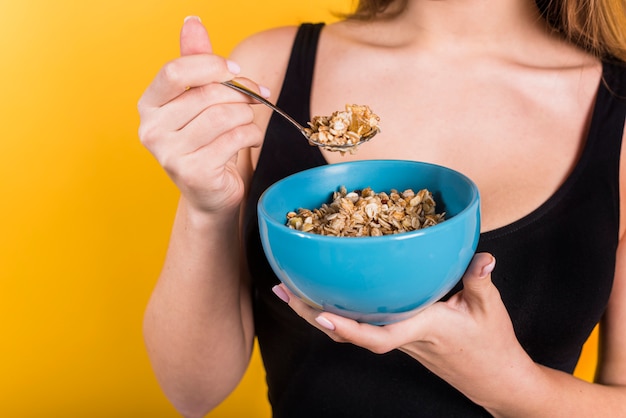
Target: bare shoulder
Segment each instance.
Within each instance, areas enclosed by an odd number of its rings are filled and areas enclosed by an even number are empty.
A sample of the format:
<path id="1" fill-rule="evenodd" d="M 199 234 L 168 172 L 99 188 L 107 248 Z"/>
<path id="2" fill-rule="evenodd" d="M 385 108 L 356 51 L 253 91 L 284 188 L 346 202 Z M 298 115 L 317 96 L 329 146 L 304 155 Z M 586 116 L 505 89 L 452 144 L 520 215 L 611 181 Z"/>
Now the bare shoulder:
<path id="1" fill-rule="evenodd" d="M 284 75 L 288 62 L 293 41 L 297 30 L 297 26 L 284 26 L 261 31 L 246 38 L 233 49 L 230 58 L 239 64 L 242 70 L 242 76 L 250 78 L 274 91 L 278 91 L 282 83 L 282 79 Z"/>
<path id="2" fill-rule="evenodd" d="M 269 89 L 271 93 L 270 99 L 275 101 L 281 88 L 288 64 L 294 38 L 298 28 L 294 26 L 286 26 L 266 30 L 252 35 L 246 38 L 235 47 L 230 55 L 230 59 L 236 62 L 241 68 L 241 77 L 248 78 Z M 240 154 L 238 165 L 244 179 L 250 179 L 258 161 L 261 147 L 243 150 Z M 255 122 L 262 130 L 266 129 L 272 112 L 266 106 L 254 106 Z"/>

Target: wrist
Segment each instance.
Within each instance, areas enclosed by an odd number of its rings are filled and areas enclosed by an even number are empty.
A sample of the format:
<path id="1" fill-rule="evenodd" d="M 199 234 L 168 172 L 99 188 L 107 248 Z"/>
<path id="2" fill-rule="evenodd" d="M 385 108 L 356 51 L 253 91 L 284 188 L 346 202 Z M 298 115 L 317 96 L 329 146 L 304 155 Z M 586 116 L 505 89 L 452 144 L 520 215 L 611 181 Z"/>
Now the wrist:
<path id="1" fill-rule="evenodd" d="M 550 396 L 551 392 L 550 387 L 549 380 L 541 366 L 533 362 L 531 358 L 526 356 L 526 361 L 511 367 L 505 381 L 500 382 L 502 385 L 498 395 L 482 405 L 495 417 L 523 417 L 534 416 L 538 417 L 543 416 L 542 411 L 552 400 Z"/>
<path id="2" fill-rule="evenodd" d="M 239 215 L 240 211 L 238 206 L 232 209 L 225 209 L 218 211 L 206 211 L 196 208 L 187 202 L 184 197 L 180 199 L 176 217 L 184 219 L 184 223 L 185 227 L 189 232 L 193 231 L 197 231 L 204 234 L 209 232 L 213 234 L 221 232 L 228 232 L 230 235 L 234 229 L 238 227 L 239 221 Z"/>

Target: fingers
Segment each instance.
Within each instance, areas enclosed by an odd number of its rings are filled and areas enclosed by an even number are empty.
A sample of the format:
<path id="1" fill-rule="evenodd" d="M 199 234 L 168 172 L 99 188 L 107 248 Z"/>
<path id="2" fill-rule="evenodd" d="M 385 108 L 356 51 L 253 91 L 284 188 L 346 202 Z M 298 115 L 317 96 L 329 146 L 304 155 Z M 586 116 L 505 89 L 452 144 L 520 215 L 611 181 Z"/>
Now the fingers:
<path id="1" fill-rule="evenodd" d="M 191 88 L 232 79 L 240 72 L 240 67 L 234 62 L 213 54 L 212 48 L 207 31 L 198 18 L 193 16 L 185 19 L 180 36 L 180 43 L 181 57 L 171 61 L 164 65 L 139 101 L 139 108 L 140 112 L 165 105 Z"/>
<path id="2" fill-rule="evenodd" d="M 485 253 L 478 253 L 473 258 L 471 263 L 463 277 L 463 297 L 468 307 L 483 307 L 490 299 L 492 292 L 497 292 L 491 280 L 491 272 L 495 269 L 496 260 L 491 254 Z"/>
<path id="3" fill-rule="evenodd" d="M 253 124 L 254 112 L 248 104 L 248 97 L 219 84 L 214 84 L 192 89 L 164 106 L 144 112 L 142 123 L 139 132 L 139 136 L 145 146 L 152 152 L 162 165 L 170 167 L 167 163 L 171 156 L 181 156 L 195 151 L 215 141 L 212 162 L 222 163 L 243 148 L 259 146 L 262 136 L 257 131 L 243 135 L 243 127 Z M 226 132 L 230 138 L 222 138 Z"/>
<path id="4" fill-rule="evenodd" d="M 491 254 L 487 253 L 477 253 L 473 258 L 467 271 L 466 277 L 464 277 L 464 287 L 466 283 L 471 286 L 474 285 L 474 282 L 478 283 L 481 279 L 489 278 L 490 274 L 494 270 L 496 262 L 495 258 Z"/>
<path id="5" fill-rule="evenodd" d="M 165 105 L 149 109 L 144 109 L 140 115 L 147 131 L 153 123 L 162 131 L 173 132 L 181 131 L 199 117 L 205 116 L 208 110 L 210 114 L 220 112 L 219 107 L 240 104 L 249 103 L 248 98 L 218 83 L 211 84 L 189 90 Z M 252 109 L 246 105 L 246 112 L 238 118 L 247 121 L 252 113 Z M 217 123 L 229 122 L 225 120 L 233 115 L 222 115 L 218 113 Z"/>
<path id="6" fill-rule="evenodd" d="M 231 173 L 238 177 L 235 165 L 238 151 L 252 138 L 260 137 L 258 126 L 252 124 L 238 127 L 221 135 L 193 152 L 184 155 L 176 154 L 167 154 L 161 164 L 181 190 L 194 191 L 204 198 L 209 198 L 213 195 L 224 194 L 224 200 L 229 200 L 230 190 L 219 177 L 230 167 L 236 170 Z"/>
<path id="7" fill-rule="evenodd" d="M 384 353 L 413 342 L 433 340 L 433 323 L 443 322 L 450 325 L 462 327 L 466 313 L 477 311 L 484 313 L 493 305 L 501 302 L 497 290 L 491 281 L 491 273 L 495 267 L 495 258 L 486 252 L 475 255 L 463 278 L 464 290 L 456 294 L 447 303 L 436 303 L 410 318 L 384 326 L 377 326 L 359 322 L 327 312 L 320 312 L 310 307 L 292 295 L 284 285 L 280 285 L 283 295 L 291 308 L 313 325 L 324 332 L 337 342 L 349 342 L 367 349 L 375 353 Z"/>
<path id="8" fill-rule="evenodd" d="M 285 285 L 281 284 L 273 288 L 274 293 L 299 315 L 312 325 L 324 332 L 335 341 L 343 343 L 348 342 L 362 347 L 379 354 L 389 352 L 409 340 L 407 331 L 411 327 L 400 323 L 383 326 L 379 326 L 362 323 L 337 315 L 327 312 L 321 312 L 308 305 L 292 294 Z"/>
<path id="9" fill-rule="evenodd" d="M 238 65 L 213 53 L 208 33 L 197 17 L 186 18 L 180 33 L 180 46 L 181 56 L 164 65 L 139 100 L 138 107 L 140 116 L 139 137 L 142 143 L 157 159 L 191 205 L 204 213 L 230 211 L 239 205 L 243 196 L 244 182 L 236 167 L 237 158 L 241 150 L 260 145 L 263 137 L 260 129 L 254 122 L 254 112 L 250 104 L 253 100 L 219 83 L 235 78 L 240 70 Z M 248 84 L 255 84 L 248 80 Z"/>
<path id="10" fill-rule="evenodd" d="M 316 322 L 316 318 L 320 315 L 320 311 L 303 302 L 300 298 L 296 296 L 283 284 L 280 284 L 273 287 L 272 290 L 278 298 L 279 298 L 284 302 L 300 316 L 314 326 L 330 335 L 327 331 L 331 330 L 333 326 L 332 324 Z"/>
<path id="11" fill-rule="evenodd" d="M 326 312 L 317 316 L 314 320 L 324 328 L 332 339 L 338 342 L 348 342 L 367 349 L 377 354 L 384 354 L 400 346 L 406 342 L 408 334 L 402 331 L 401 327 L 395 324 L 380 326 L 362 323 L 330 313 Z M 411 338 L 408 340 L 415 340 Z"/>
<path id="12" fill-rule="evenodd" d="M 212 53 L 212 48 L 207 30 L 206 29 L 198 16 L 188 16 L 185 20 L 180 35 L 180 48 L 181 56 L 197 54 L 208 54 Z"/>
<path id="13" fill-rule="evenodd" d="M 172 164 L 176 159 L 195 152 L 205 147 L 211 146 L 210 159 L 205 162 L 212 165 L 222 165 L 244 148 L 259 146 L 262 138 L 260 130 L 253 122 L 253 112 L 247 104 L 225 104 L 223 105 L 209 107 L 191 121 L 182 129 L 176 132 L 170 132 L 164 136 L 156 129 L 152 138 L 148 132 L 142 136 L 142 143 L 154 154 L 157 159 L 166 169 L 171 170 L 175 168 Z"/>
<path id="14" fill-rule="evenodd" d="M 247 104 L 231 104 L 209 108 L 200 116 L 194 119 L 185 129 L 186 137 L 190 138 L 181 150 L 181 154 L 192 153 L 201 148 L 206 147 L 211 147 L 211 165 L 223 165 L 244 148 L 259 146 L 262 140 L 261 130 L 253 122 L 253 112 Z"/>
<path id="15" fill-rule="evenodd" d="M 240 69 L 220 56 L 203 54 L 205 55 L 191 55 L 182 57 L 169 62 L 163 66 L 139 101 L 139 108 L 140 112 L 163 106 L 186 92 L 189 88 L 203 86 L 213 83 L 229 80 L 235 77 Z"/>

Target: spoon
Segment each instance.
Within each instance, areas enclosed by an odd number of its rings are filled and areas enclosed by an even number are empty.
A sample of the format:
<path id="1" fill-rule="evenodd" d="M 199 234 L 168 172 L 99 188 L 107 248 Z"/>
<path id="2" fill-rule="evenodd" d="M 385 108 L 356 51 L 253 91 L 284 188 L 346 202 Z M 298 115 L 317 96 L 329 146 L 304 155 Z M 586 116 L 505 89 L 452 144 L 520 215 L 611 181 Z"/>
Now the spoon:
<path id="1" fill-rule="evenodd" d="M 235 81 L 231 80 L 220 83 L 246 95 L 267 106 L 283 117 L 299 130 L 304 137 L 308 140 L 311 145 L 316 145 L 327 150 L 343 152 L 354 150 L 360 145 L 370 140 L 379 132 L 378 128 L 372 130 L 366 135 L 360 137 L 359 141 L 355 143 L 341 144 L 324 143 L 312 139 L 307 129 L 284 111 L 255 92 Z"/>

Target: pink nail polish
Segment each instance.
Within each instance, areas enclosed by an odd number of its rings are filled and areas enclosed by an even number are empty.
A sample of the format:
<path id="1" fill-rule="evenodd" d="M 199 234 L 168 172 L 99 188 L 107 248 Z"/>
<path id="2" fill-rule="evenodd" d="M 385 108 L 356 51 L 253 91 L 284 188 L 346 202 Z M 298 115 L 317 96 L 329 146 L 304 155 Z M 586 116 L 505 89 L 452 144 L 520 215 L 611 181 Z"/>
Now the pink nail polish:
<path id="1" fill-rule="evenodd" d="M 288 294 L 278 285 L 275 285 L 272 289 L 276 296 L 280 298 L 283 302 L 288 303 L 289 303 L 290 299 Z"/>
<path id="2" fill-rule="evenodd" d="M 271 94 L 269 88 L 260 85 L 259 87 L 261 96 L 266 97 L 264 98 L 269 98 Z"/>
<path id="3" fill-rule="evenodd" d="M 241 69 L 239 65 L 233 61 L 229 60 L 226 61 L 226 62 L 228 70 L 232 73 L 236 75 L 240 73 Z"/>
<path id="4" fill-rule="evenodd" d="M 480 273 L 480 277 L 483 278 L 490 274 L 494 270 L 496 262 L 495 258 L 492 258 L 492 261 L 487 265 L 483 267 Z"/>
<path id="5" fill-rule="evenodd" d="M 330 331 L 334 331 L 335 329 L 335 325 L 330 321 L 324 317 L 323 316 L 319 316 L 315 318 L 315 319 L 318 324 L 324 328 L 330 330 Z"/>

